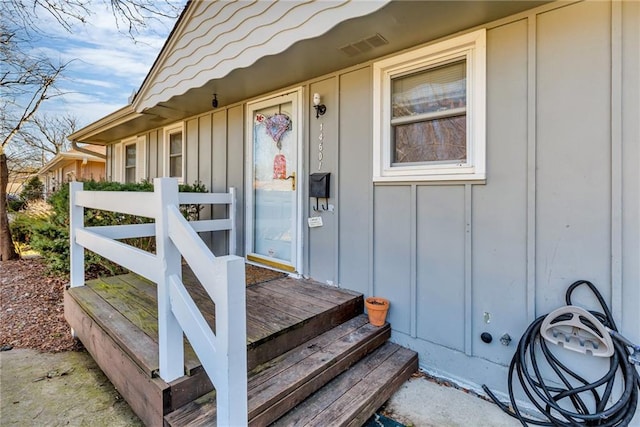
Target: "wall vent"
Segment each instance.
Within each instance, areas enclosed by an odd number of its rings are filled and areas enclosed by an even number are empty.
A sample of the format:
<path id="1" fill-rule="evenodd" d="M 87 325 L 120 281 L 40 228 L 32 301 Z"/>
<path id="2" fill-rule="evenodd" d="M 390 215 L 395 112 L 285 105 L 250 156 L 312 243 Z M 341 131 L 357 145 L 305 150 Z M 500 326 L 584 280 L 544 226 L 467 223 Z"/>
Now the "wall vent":
<path id="1" fill-rule="evenodd" d="M 350 57 L 366 52 L 378 47 L 379 47 L 389 43 L 384 37 L 377 33 L 376 34 L 354 42 L 345 45 L 339 48 L 343 52 Z"/>

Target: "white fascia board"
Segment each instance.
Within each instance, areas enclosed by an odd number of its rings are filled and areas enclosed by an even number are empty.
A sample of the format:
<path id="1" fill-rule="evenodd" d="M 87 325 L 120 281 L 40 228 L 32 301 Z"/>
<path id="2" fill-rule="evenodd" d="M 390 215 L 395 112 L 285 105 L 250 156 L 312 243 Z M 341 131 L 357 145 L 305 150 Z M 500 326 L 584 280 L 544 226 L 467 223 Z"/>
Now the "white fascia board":
<path id="1" fill-rule="evenodd" d="M 73 153 L 66 152 L 58 154 L 51 160 L 47 163 L 38 171 L 38 175 L 42 175 L 51 170 L 57 169 L 60 165 L 66 161 L 81 160 L 87 159 L 88 161 L 105 163 L 107 161 L 99 157 L 81 153 Z"/>
<path id="2" fill-rule="evenodd" d="M 136 113 L 131 105 L 128 105 L 100 119 L 69 135 L 68 139 L 72 141 L 83 142 L 95 135 L 104 131 L 122 124 L 141 116 L 143 114 Z M 93 143 L 95 145 L 99 145 L 101 144 Z"/>

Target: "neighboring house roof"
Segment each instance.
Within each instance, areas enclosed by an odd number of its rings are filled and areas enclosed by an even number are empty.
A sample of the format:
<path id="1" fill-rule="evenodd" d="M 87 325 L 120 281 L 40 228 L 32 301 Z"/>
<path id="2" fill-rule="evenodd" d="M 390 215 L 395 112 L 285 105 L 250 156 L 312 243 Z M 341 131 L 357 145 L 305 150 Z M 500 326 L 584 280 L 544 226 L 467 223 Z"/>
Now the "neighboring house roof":
<path id="1" fill-rule="evenodd" d="M 104 163 L 107 161 L 99 155 L 105 156 L 106 150 L 105 146 L 94 146 L 92 147 L 82 147 L 88 150 L 96 152 L 95 156 L 85 153 L 80 152 L 75 150 L 71 150 L 57 154 L 55 157 L 48 162 L 38 171 L 38 175 L 43 175 L 50 171 L 52 171 L 62 167 L 70 161 L 80 160 L 82 161 Z"/>
<path id="2" fill-rule="evenodd" d="M 548 1 L 497 2 L 490 0 L 450 2 L 428 1 L 415 2 L 383 0 L 375 1 L 317 1 L 235 2 L 198 0 L 188 2 L 186 7 L 132 103 L 69 136 L 74 141 L 105 144 L 211 110 L 212 94 L 217 93 L 220 106 L 229 105 L 386 55 L 531 8 Z"/>

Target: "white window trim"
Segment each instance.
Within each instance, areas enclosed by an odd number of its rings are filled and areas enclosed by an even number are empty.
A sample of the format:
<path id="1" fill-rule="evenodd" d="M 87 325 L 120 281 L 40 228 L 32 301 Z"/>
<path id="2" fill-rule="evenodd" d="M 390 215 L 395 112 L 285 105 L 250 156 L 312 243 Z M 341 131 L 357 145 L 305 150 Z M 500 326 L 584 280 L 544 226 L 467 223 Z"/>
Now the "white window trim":
<path id="1" fill-rule="evenodd" d="M 164 128 L 164 137 L 163 146 L 164 148 L 163 177 L 170 177 L 170 154 L 169 150 L 170 146 L 170 135 L 174 133 L 181 132 L 182 134 L 182 176 L 176 177 L 179 183 L 183 185 L 186 171 L 186 136 L 184 128 L 184 123 L 182 123 L 172 125 L 168 127 Z"/>
<path id="2" fill-rule="evenodd" d="M 134 145 L 136 148 L 136 157 L 135 172 L 136 180 L 134 180 L 134 183 L 137 182 L 138 170 L 137 171 L 138 165 L 138 154 L 137 139 L 138 138 L 135 137 L 122 141 L 122 159 L 120 160 L 122 163 L 121 171 L 122 169 L 121 178 L 121 183 L 127 183 L 126 179 L 127 173 L 127 158 L 126 151 L 128 146 Z"/>
<path id="3" fill-rule="evenodd" d="M 373 182 L 398 181 L 485 181 L 486 175 L 486 29 L 473 32 L 376 62 L 373 66 Z M 419 69 L 465 58 L 467 63 L 467 162 L 454 165 L 448 164 L 391 165 L 391 79 L 396 76 L 406 74 Z"/>

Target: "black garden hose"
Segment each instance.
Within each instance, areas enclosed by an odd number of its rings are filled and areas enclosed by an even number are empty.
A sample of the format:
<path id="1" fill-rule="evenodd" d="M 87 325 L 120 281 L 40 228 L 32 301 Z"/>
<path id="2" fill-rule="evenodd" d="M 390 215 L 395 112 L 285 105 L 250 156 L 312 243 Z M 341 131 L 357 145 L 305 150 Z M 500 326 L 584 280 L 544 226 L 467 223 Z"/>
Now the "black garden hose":
<path id="1" fill-rule="evenodd" d="M 612 330 L 612 339 L 614 346 L 614 353 L 610 358 L 609 371 L 597 381 L 589 382 L 558 360 L 551 351 L 546 340 L 540 335 L 540 328 L 546 316 L 539 317 L 529 326 L 521 338 L 509 368 L 508 388 L 511 407 L 499 401 L 486 385 L 482 386 L 484 391 L 503 411 L 519 420 L 523 426 L 531 425 L 550 426 L 600 426 L 604 427 L 629 426 L 637 407 L 640 388 L 640 375 L 630 360 L 631 352 L 625 343 L 620 341 L 616 335 L 617 329 L 611 313 L 602 296 L 590 281 L 580 280 L 573 283 L 566 292 L 566 304 L 571 305 L 571 296 L 574 290 L 582 285 L 588 286 L 595 295 L 604 313 L 590 311 L 604 326 Z M 546 420 L 534 419 L 523 415 L 516 402 L 514 395 L 514 373 L 517 375 L 522 388 L 531 402 Z M 552 369 L 564 386 L 559 386 L 557 381 L 552 385 L 547 384 L 541 374 L 543 363 Z M 608 405 L 616 379 L 624 382 L 622 395 L 615 403 Z M 569 402 L 573 405 L 573 410 L 568 410 Z M 591 405 L 584 401 L 588 397 Z M 543 360 L 539 360 L 541 355 L 545 356 Z"/>

